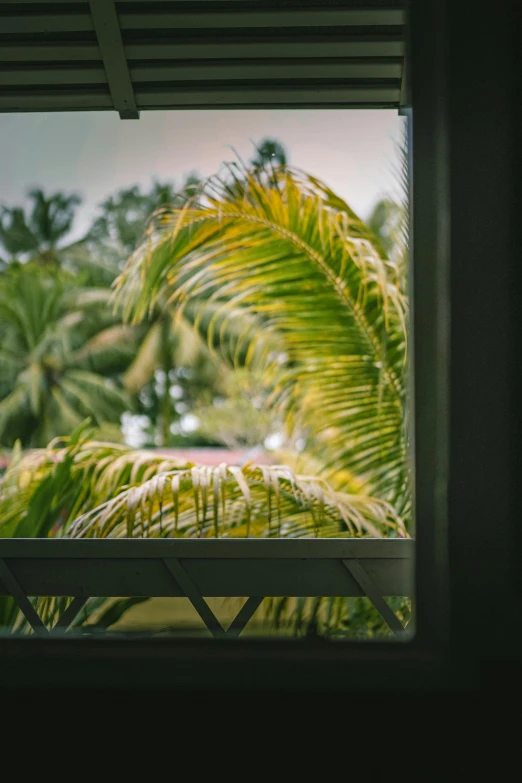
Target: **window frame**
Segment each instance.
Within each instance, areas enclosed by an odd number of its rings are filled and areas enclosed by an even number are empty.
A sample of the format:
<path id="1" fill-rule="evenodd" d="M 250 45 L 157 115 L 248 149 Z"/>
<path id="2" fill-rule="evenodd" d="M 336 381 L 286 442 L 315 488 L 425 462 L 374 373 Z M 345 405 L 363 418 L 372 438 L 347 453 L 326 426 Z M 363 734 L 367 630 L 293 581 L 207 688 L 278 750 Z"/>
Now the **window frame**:
<path id="1" fill-rule="evenodd" d="M 449 262 L 450 240 L 449 166 L 444 4 L 433 2 L 411 5 L 407 28 L 408 92 L 405 110 L 411 132 L 411 224 L 410 248 L 412 319 L 412 379 L 416 540 L 415 612 L 416 634 L 406 642 L 344 642 L 313 639 L 298 640 L 253 640 L 81 639 L 0 638 L 0 681 L 36 683 L 44 678 L 55 683 L 117 685 L 133 680 L 148 685 L 161 684 L 188 686 L 197 681 L 199 687 L 226 687 L 241 685 L 301 687 L 312 682 L 321 687 L 376 688 L 398 689 L 410 684 L 442 683 L 448 659 L 449 623 L 448 525 L 449 406 Z"/>

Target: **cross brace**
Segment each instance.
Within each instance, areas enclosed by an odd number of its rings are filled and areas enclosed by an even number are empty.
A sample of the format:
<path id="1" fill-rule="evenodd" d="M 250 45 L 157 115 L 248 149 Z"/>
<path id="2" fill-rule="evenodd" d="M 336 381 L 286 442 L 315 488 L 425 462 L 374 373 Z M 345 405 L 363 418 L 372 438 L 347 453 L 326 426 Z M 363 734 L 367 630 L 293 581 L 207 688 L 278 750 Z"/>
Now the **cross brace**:
<path id="1" fill-rule="evenodd" d="M 210 632 L 215 637 L 227 636 L 234 637 L 239 636 L 263 600 L 263 597 L 253 596 L 248 599 L 227 630 L 224 629 L 177 558 L 168 558 L 163 561 L 168 569 L 191 603 Z"/>
<path id="2" fill-rule="evenodd" d="M 377 588 L 365 569 L 361 565 L 359 561 L 355 559 L 349 560 L 345 559 L 341 561 L 353 577 L 363 592 L 370 600 L 373 604 L 394 635 L 402 633 L 405 629 L 400 621 L 381 595 Z"/>
<path id="3" fill-rule="evenodd" d="M 35 633 L 44 634 L 51 633 L 56 630 L 64 631 L 68 629 L 86 602 L 88 598 L 80 597 L 75 597 L 52 629 L 48 629 L 38 614 L 20 586 L 17 580 L 3 559 L 0 558 L 0 577 L 9 590 L 15 602 L 31 626 Z"/>
<path id="4" fill-rule="evenodd" d="M 228 628 L 224 629 L 220 622 L 214 614 L 178 558 L 169 557 L 162 560 L 164 564 L 182 592 L 190 601 L 207 628 L 214 637 L 238 638 L 263 600 L 263 596 L 253 596 L 249 597 Z M 56 631 L 64 631 L 69 628 L 88 599 L 84 597 L 75 597 L 51 630 L 47 628 L 4 559 L 0 558 L 0 578 L 35 632 L 47 634 Z M 386 602 L 380 591 L 358 559 L 350 559 L 341 559 L 342 564 L 351 575 L 365 596 L 369 598 L 394 635 L 400 635 L 406 629 Z"/>

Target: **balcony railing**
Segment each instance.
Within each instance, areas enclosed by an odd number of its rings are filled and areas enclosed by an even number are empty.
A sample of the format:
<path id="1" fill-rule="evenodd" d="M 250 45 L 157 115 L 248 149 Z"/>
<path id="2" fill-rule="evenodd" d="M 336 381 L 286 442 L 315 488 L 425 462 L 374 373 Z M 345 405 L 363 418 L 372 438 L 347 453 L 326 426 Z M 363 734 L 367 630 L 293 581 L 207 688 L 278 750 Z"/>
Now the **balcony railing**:
<path id="1" fill-rule="evenodd" d="M 69 628 L 89 597 L 187 597 L 213 636 L 239 636 L 265 597 L 368 597 L 396 637 L 404 632 L 404 627 L 385 600 L 385 596 L 412 596 L 414 541 L 405 539 L 256 539 L 174 540 L 86 539 L 82 540 L 32 539 L 0 539 L 0 595 L 12 596 L 34 631 L 40 633 L 63 632 Z M 72 601 L 52 629 L 47 628 L 28 597 L 73 597 Z M 226 630 L 222 626 L 204 599 L 211 597 L 247 597 L 247 601 Z"/>

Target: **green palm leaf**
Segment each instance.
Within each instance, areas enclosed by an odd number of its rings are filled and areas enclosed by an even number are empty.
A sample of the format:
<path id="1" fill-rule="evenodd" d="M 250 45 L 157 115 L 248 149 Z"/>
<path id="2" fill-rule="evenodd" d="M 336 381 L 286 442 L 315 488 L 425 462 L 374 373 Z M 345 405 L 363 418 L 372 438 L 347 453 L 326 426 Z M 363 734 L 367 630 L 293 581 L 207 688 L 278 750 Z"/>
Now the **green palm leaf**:
<path id="1" fill-rule="evenodd" d="M 157 301 L 166 299 L 182 312 L 190 302 L 198 302 L 204 312 L 206 300 L 224 314 L 239 308 L 262 322 L 262 329 L 249 333 L 250 344 L 255 345 L 258 335 L 275 334 L 285 348 L 286 363 L 273 362 L 269 367 L 269 379 L 276 389 L 270 402 L 281 407 L 290 421 L 296 410 L 305 415 L 331 471 L 347 470 L 358 475 L 370 493 L 395 503 L 406 491 L 407 476 L 404 422 L 407 306 L 397 265 L 385 258 L 372 233 L 341 199 L 316 179 L 288 169 L 279 171 L 271 188 L 256 175 L 245 172 L 232 189 L 224 179 L 211 179 L 200 199 L 189 202 L 184 209 L 159 212 L 142 247 L 134 254 L 117 282 L 117 297 L 128 317 L 137 322 L 146 317 Z"/>
<path id="2" fill-rule="evenodd" d="M 12 419 L 23 414 L 27 408 L 28 400 L 27 390 L 25 386 L 19 385 L 0 402 L 0 439 L 4 430 L 10 421 Z"/>
<path id="3" fill-rule="evenodd" d="M 295 475 L 287 466 L 230 466 L 223 464 L 215 468 L 177 461 L 164 455 L 88 440 L 83 436 L 74 436 L 71 440 L 34 451 L 13 461 L 0 485 L 0 537 L 7 528 L 11 535 L 47 535 L 53 525 L 60 524 L 60 534 L 70 537 L 168 536 L 284 536 L 406 535 L 401 520 L 387 502 L 333 490 L 322 478 Z"/>
<path id="4" fill-rule="evenodd" d="M 82 291 L 73 296 L 67 278 L 58 272 L 43 271 L 29 265 L 11 270 L 0 279 L 0 332 L 2 336 L 2 363 L 4 367 L 0 392 L 0 441 L 7 445 L 19 436 L 25 445 L 43 445 L 56 435 L 70 432 L 88 415 L 98 424 L 119 422 L 120 415 L 130 407 L 128 396 L 119 386 L 117 373 L 125 370 L 132 359 L 132 353 L 137 343 L 135 327 L 115 323 L 109 306 L 109 292 Z"/>

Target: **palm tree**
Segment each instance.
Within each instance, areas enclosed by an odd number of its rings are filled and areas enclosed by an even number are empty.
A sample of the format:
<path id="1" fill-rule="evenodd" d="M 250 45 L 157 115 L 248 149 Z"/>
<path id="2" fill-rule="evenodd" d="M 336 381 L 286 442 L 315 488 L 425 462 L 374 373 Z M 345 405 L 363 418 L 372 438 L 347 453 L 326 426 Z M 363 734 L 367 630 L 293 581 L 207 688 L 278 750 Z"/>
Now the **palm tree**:
<path id="1" fill-rule="evenodd" d="M 154 397 L 152 404 L 156 409 L 157 422 L 156 445 L 168 446 L 171 439 L 171 427 L 176 417 L 171 391 L 177 373 L 182 367 L 183 375 L 176 378 L 176 386 L 183 385 L 184 406 L 187 402 L 187 398 L 202 388 L 219 390 L 221 369 L 218 363 L 212 360 L 206 345 L 186 319 L 176 319 L 171 308 L 157 307 L 146 319 L 146 329 L 132 362 L 127 369 L 122 378 L 123 385 L 129 394 Z M 182 383 L 188 371 L 191 375 L 189 383 Z"/>
<path id="2" fill-rule="evenodd" d="M 143 192 L 139 184 L 121 190 L 101 203 L 99 216 L 95 220 L 85 240 L 101 244 L 105 248 L 112 246 L 123 260 L 131 254 L 142 240 L 148 220 L 155 211 L 166 206 L 179 207 L 185 203 L 187 196 L 198 187 L 200 181 L 196 174 L 191 174 L 186 177 L 181 189 L 176 189 L 174 183 L 154 181 L 149 191 Z"/>
<path id="3" fill-rule="evenodd" d="M 407 129 L 404 128 L 402 142 L 396 145 L 397 155 L 394 167 L 395 181 L 399 183 L 400 191 L 398 195 L 388 195 L 377 202 L 374 206 L 367 220 L 367 224 L 389 258 L 399 266 L 401 276 L 404 282 L 404 289 L 407 290 L 407 270 L 409 223 L 409 195 L 408 148 Z"/>
<path id="4" fill-rule="evenodd" d="M 41 189 L 33 189 L 28 194 L 31 206 L 27 215 L 22 207 L 9 208 L 3 207 L 0 213 L 0 243 L 12 261 L 27 256 L 37 259 L 42 264 L 58 263 L 59 255 L 58 251 L 61 242 L 71 230 L 77 206 L 82 202 L 78 194 L 67 195 L 59 192 L 47 197 Z"/>
<path id="5" fill-rule="evenodd" d="M 396 247 L 396 239 L 400 229 L 404 214 L 401 205 L 391 199 L 388 198 L 379 200 L 373 209 L 368 221 L 368 226 L 375 234 L 388 256 L 391 255 Z"/>
<path id="6" fill-rule="evenodd" d="M 0 319 L 2 378 L 0 389 L 0 441 L 7 445 L 19 437 L 27 446 L 42 446 L 57 435 L 70 432 L 89 414 L 96 423 L 119 421 L 119 415 L 129 406 L 129 401 L 113 379 L 104 375 L 110 367 L 112 373 L 127 366 L 131 358 L 135 330 L 131 327 L 113 323 L 103 311 L 108 305 L 108 292 L 71 291 L 59 274 L 42 274 L 38 267 L 28 264 L 3 275 L 0 285 Z M 105 307 L 100 312 L 99 303 L 105 299 Z"/>
<path id="7" fill-rule="evenodd" d="M 373 234 L 339 197 L 311 176 L 281 168 L 273 188 L 263 185 L 255 173 L 245 173 L 232 189 L 219 177 L 210 181 L 204 193 L 185 209 L 159 213 L 147 241 L 129 262 L 118 281 L 118 299 L 133 322 L 141 321 L 160 296 L 183 313 L 188 304 L 211 292 L 208 302 L 226 315 L 232 307 L 262 321 L 263 329 L 249 333 L 250 351 L 269 333 L 283 343 L 286 362 L 281 364 L 278 355 L 265 369 L 276 391 L 272 398 L 290 423 L 298 410 L 314 435 L 313 452 L 323 460 L 325 475 L 331 479 L 344 470 L 360 478 L 364 491 L 391 503 L 406 514 L 409 502 L 405 430 L 405 393 L 407 304 L 400 270 L 376 243 Z M 145 278 L 148 286 L 138 285 Z"/>
<path id="8" fill-rule="evenodd" d="M 170 393 L 173 372 L 179 365 L 196 368 L 208 353 L 194 331 L 183 321 L 175 321 L 171 309 L 165 307 L 158 301 L 143 325 L 142 340 L 132 364 L 124 375 L 123 382 L 128 392 L 134 395 L 150 392 L 149 396 L 157 399 L 158 431 L 157 435 L 158 445 L 168 445 L 171 435 L 170 429 L 173 419 L 173 405 Z M 181 189 L 176 190 L 173 182 L 154 182 L 150 190 L 144 193 L 138 184 L 122 190 L 105 200 L 100 206 L 101 214 L 94 222 L 85 239 L 85 244 L 95 252 L 101 250 L 104 257 L 116 257 L 120 269 L 127 257 L 132 254 L 143 239 L 149 218 L 156 210 L 168 207 L 181 209 L 189 196 L 199 185 L 199 179 L 194 173 L 185 178 Z M 214 365 L 207 361 L 204 366 L 207 373 Z M 160 375 L 162 384 L 153 382 Z"/>
<path id="9" fill-rule="evenodd" d="M 171 394 L 172 384 L 182 385 L 184 392 L 183 405 L 204 403 L 200 396 L 207 396 L 206 404 L 210 406 L 216 396 L 202 395 L 203 388 L 213 388 L 216 395 L 222 391 L 227 373 L 223 363 L 210 355 L 204 340 L 199 337 L 196 321 L 201 321 L 201 308 L 198 303 L 186 308 L 182 317 L 158 297 L 142 325 L 143 339 L 132 364 L 122 379 L 128 392 L 146 400 L 145 412 L 157 422 L 156 445 L 167 446 L 172 439 L 171 428 L 177 417 Z M 158 210 L 182 209 L 189 197 L 202 186 L 198 176 L 190 173 L 178 191 L 172 182 L 154 182 L 150 190 L 145 192 L 137 185 L 121 190 L 100 205 L 101 212 L 85 239 L 85 245 L 95 256 L 101 249 L 103 258 L 117 257 L 122 261 L 134 252 L 144 237 L 150 216 Z M 265 139 L 260 142 L 252 164 L 260 174 L 266 166 L 280 165 L 286 163 L 286 151 L 276 139 Z M 226 330 L 228 337 L 237 342 L 237 330 L 246 326 L 245 319 L 236 319 L 240 324 L 227 321 Z M 184 375 L 175 378 L 180 367 Z M 211 418 L 210 414 L 205 417 L 207 421 Z M 207 315 L 210 308 L 207 302 Z"/>
<path id="10" fill-rule="evenodd" d="M 279 345 L 279 351 L 261 351 L 272 392 L 268 402 L 284 416 L 290 429 L 298 411 L 312 435 L 309 450 L 323 477 L 342 491 L 345 477 L 355 478 L 361 494 L 391 505 L 406 522 L 409 506 L 408 466 L 406 459 L 405 394 L 407 306 L 403 290 L 404 283 L 396 267 L 373 242 L 373 235 L 343 201 L 313 177 L 285 169 L 278 172 L 277 188 L 261 188 L 257 177 L 245 174 L 242 197 L 237 197 L 222 180 L 212 179 L 202 195 L 182 209 L 161 210 L 144 245 L 131 258 L 117 283 L 117 300 L 133 323 L 141 322 L 160 299 L 175 306 L 177 318 L 193 303 L 212 311 L 211 322 L 219 316 L 224 322 L 239 310 L 263 326 L 244 334 L 250 356 L 268 337 Z"/>
<path id="11" fill-rule="evenodd" d="M 222 325 L 239 313 L 256 325 L 241 336 L 247 367 L 252 356 L 263 362 L 270 393 L 266 403 L 292 431 L 297 418 L 309 431 L 306 460 L 316 475 L 298 475 L 287 466 L 209 467 L 173 464 L 168 459 L 92 442 L 87 435 L 14 461 L 2 485 L 5 512 L 0 516 L 0 529 L 29 533 L 40 517 L 36 498 L 43 483 L 57 511 L 62 536 L 211 536 L 215 535 L 300 536 L 407 535 L 410 505 L 406 428 L 407 312 L 403 263 L 389 259 L 375 236 L 341 198 L 312 176 L 286 168 L 271 171 L 270 183 L 256 171 L 240 173 L 231 187 L 228 179 L 214 178 L 182 208 L 160 210 L 151 224 L 145 241 L 130 259 L 117 282 L 116 299 L 131 324 L 141 324 L 157 306 L 174 307 L 177 319 L 196 306 L 211 343 L 217 321 Z M 348 621 L 340 604 L 328 603 L 326 626 L 339 627 Z M 75 473 L 75 481 L 60 481 L 54 466 L 57 462 Z M 300 455 L 289 455 L 289 462 L 297 464 Z M 318 603 L 314 603 L 311 616 L 316 619 Z M 225 343 L 223 354 L 234 354 Z"/>
<path id="12" fill-rule="evenodd" d="M 287 154 L 285 148 L 278 140 L 267 137 L 261 140 L 256 146 L 256 154 L 250 159 L 250 164 L 253 169 L 259 168 L 278 167 L 283 167 L 287 165 Z"/>

